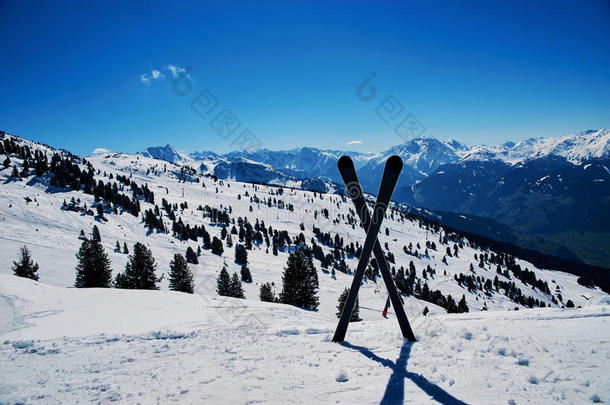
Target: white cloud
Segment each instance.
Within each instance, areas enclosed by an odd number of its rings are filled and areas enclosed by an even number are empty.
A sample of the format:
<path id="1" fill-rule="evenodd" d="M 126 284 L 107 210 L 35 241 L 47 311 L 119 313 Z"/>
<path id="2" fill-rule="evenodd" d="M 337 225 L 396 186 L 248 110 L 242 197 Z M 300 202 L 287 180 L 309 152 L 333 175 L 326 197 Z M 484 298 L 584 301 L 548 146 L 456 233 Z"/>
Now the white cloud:
<path id="1" fill-rule="evenodd" d="M 169 64 L 160 69 L 154 69 L 147 73 L 140 75 L 140 80 L 143 84 L 150 87 L 153 81 L 160 81 L 165 79 L 167 75 L 163 72 L 169 72 L 173 78 L 186 73 L 187 78 L 191 79 L 190 75 L 187 73 L 187 69 L 173 65 L 169 65 Z"/>
<path id="2" fill-rule="evenodd" d="M 354 140 L 347 142 L 346 145 L 362 144 L 363 142 L 360 140 Z"/>
<path id="3" fill-rule="evenodd" d="M 175 78 L 180 74 L 186 72 L 186 69 L 173 65 L 166 65 L 165 68 L 166 69 L 171 72 L 173 78 Z M 187 73 L 187 77 L 191 78 L 189 77 Z"/>
<path id="4" fill-rule="evenodd" d="M 151 73 L 152 78 L 156 80 L 162 80 L 166 77 L 165 76 L 161 71 L 157 70 L 152 70 Z"/>
<path id="5" fill-rule="evenodd" d="M 110 150 L 102 147 L 98 147 L 93 150 L 93 154 L 95 155 L 100 154 L 110 153 L 112 151 Z"/>

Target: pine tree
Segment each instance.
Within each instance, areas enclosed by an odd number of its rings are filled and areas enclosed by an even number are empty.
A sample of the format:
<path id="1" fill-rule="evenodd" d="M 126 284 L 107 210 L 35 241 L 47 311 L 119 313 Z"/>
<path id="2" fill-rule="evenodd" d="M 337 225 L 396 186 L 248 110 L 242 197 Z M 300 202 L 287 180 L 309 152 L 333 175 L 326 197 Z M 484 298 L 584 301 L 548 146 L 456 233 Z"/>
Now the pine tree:
<path id="1" fill-rule="evenodd" d="M 457 313 L 457 306 L 454 300 L 451 296 L 452 295 L 448 295 L 447 298 L 446 305 L 446 309 L 448 313 Z"/>
<path id="2" fill-rule="evenodd" d="M 469 309 L 466 302 L 465 296 L 464 294 L 458 304 L 457 309 L 459 313 L 465 313 L 469 312 Z"/>
<path id="3" fill-rule="evenodd" d="M 245 265 L 244 264 L 241 268 L 241 278 L 243 282 L 250 283 L 252 282 L 252 277 L 249 268 Z"/>
<path id="4" fill-rule="evenodd" d="M 193 249 L 189 246 L 187 249 L 186 254 L 186 259 L 187 263 L 194 264 L 199 264 L 197 255 Z"/>
<path id="5" fill-rule="evenodd" d="M 6 168 L 10 165 L 11 161 L 9 157 L 7 156 L 3 162 L 3 167 Z"/>
<path id="6" fill-rule="evenodd" d="M 235 262 L 242 265 L 247 265 L 248 261 L 248 255 L 246 249 L 243 245 L 239 244 L 237 244 L 235 248 Z"/>
<path id="7" fill-rule="evenodd" d="M 115 285 L 117 288 L 138 289 L 157 289 L 156 284 L 157 279 L 155 275 L 156 263 L 151 251 L 146 246 L 137 241 L 133 248 L 133 254 L 129 255 L 129 260 L 123 273 L 119 273 L 115 279 Z"/>
<path id="8" fill-rule="evenodd" d="M 426 306 L 423 311 L 423 316 L 427 316 L 427 315 L 429 312 L 429 310 L 427 306 Z"/>
<path id="9" fill-rule="evenodd" d="M 116 252 L 120 253 L 121 251 L 121 249 L 119 241 L 117 239 L 115 247 L 115 252 Z"/>
<path id="10" fill-rule="evenodd" d="M 317 296 L 318 284 L 317 272 L 309 257 L 302 249 L 290 254 L 282 279 L 283 287 L 280 296 L 280 302 L 291 305 L 313 310 L 317 310 L 319 304 L 319 300 Z"/>
<path id="11" fill-rule="evenodd" d="M 239 277 L 235 271 L 231 277 L 230 284 L 230 296 L 236 298 L 245 298 L 244 292 L 242 286 L 241 281 Z"/>
<path id="12" fill-rule="evenodd" d="M 337 308 L 338 312 L 336 314 L 338 318 L 340 318 L 344 308 L 350 289 L 346 288 L 340 295 L 338 299 L 338 304 Z M 357 297 L 350 318 L 350 322 L 357 322 L 363 320 L 359 316 L 359 304 Z"/>
<path id="13" fill-rule="evenodd" d="M 98 217 L 101 219 L 105 219 L 104 214 L 104 210 L 102 204 L 100 204 L 102 203 L 98 204 L 96 208 Z"/>
<path id="14" fill-rule="evenodd" d="M 222 242 L 221 241 L 218 237 L 214 236 L 212 240 L 211 247 L 211 249 L 212 253 L 220 256 L 223 252 L 224 251 Z"/>
<path id="15" fill-rule="evenodd" d="M 20 248 L 20 256 L 17 262 L 13 261 L 12 269 L 15 275 L 21 277 L 29 278 L 33 280 L 38 280 L 39 278 L 37 273 L 39 269 L 38 264 L 33 262 L 29 249 L 25 245 Z"/>
<path id="16" fill-rule="evenodd" d="M 194 288 L 193 275 L 188 266 L 186 259 L 180 254 L 175 254 L 173 259 L 170 263 L 169 281 L 170 279 L 169 287 L 171 290 L 189 293 L 193 293 Z"/>
<path id="17" fill-rule="evenodd" d="M 127 245 L 125 241 L 124 243 L 123 248 L 123 253 L 125 254 L 129 254 L 129 250 Z"/>
<path id="18" fill-rule="evenodd" d="M 230 276 L 225 266 L 224 265 L 217 279 L 217 291 L 219 295 L 224 296 L 230 296 L 231 290 L 230 286 L 231 282 Z"/>
<path id="19" fill-rule="evenodd" d="M 20 178 L 20 175 L 16 166 L 13 166 L 13 169 L 11 173 L 11 177 L 16 179 Z"/>
<path id="20" fill-rule="evenodd" d="M 92 229 L 91 238 L 94 241 L 101 242 L 101 236 L 98 228 L 97 225 L 94 225 Z"/>
<path id="21" fill-rule="evenodd" d="M 112 278 L 112 272 L 108 256 L 100 242 L 92 239 L 91 241 L 87 240 L 83 241 L 76 255 L 77 260 L 76 273 L 76 278 L 74 286 L 78 288 L 106 288 L 110 287 Z"/>
<path id="22" fill-rule="evenodd" d="M 261 285 L 259 292 L 259 296 L 261 301 L 266 302 L 275 302 L 276 298 L 274 292 L 272 291 L 272 287 L 270 283 L 265 283 Z"/>

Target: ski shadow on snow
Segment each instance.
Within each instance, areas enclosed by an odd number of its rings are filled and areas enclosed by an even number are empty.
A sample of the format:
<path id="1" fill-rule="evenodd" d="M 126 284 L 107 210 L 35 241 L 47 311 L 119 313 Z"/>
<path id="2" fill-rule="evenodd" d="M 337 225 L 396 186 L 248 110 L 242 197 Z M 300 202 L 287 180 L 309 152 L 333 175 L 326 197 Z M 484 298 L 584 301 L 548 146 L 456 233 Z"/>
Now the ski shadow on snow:
<path id="1" fill-rule="evenodd" d="M 440 387 L 432 383 L 422 375 L 407 371 L 407 363 L 413 343 L 405 340 L 400 352 L 399 358 L 395 362 L 378 356 L 366 347 L 353 345 L 347 342 L 340 342 L 342 346 L 358 351 L 367 357 L 393 370 L 393 372 L 387 384 L 384 395 L 380 403 L 383 404 L 400 404 L 404 403 L 404 387 L 405 379 L 409 379 L 433 399 L 438 402 L 445 405 L 466 405 L 466 403 L 454 397 Z"/>

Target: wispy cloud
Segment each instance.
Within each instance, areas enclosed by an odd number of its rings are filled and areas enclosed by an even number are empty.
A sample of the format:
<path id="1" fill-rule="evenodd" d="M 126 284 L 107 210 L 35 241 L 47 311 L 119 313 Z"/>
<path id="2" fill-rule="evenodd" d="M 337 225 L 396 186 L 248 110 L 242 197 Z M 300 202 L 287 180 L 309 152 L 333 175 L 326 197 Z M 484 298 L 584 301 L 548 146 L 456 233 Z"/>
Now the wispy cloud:
<path id="1" fill-rule="evenodd" d="M 351 145 L 360 144 L 364 143 L 360 140 L 353 140 L 345 143 L 347 144 L 345 145 Z"/>
<path id="2" fill-rule="evenodd" d="M 158 80 L 162 80 L 166 77 L 165 76 L 161 71 L 157 70 L 152 70 L 151 73 L 152 78 Z"/>
<path id="3" fill-rule="evenodd" d="M 139 76 L 141 77 L 140 78 L 141 82 L 147 86 L 150 86 L 150 79 L 149 79 L 147 74 L 143 74 Z"/>
<path id="4" fill-rule="evenodd" d="M 167 64 L 163 68 L 151 70 L 149 73 L 145 73 L 140 75 L 140 80 L 144 85 L 149 86 L 155 81 L 160 81 L 166 79 L 166 73 L 170 73 L 172 78 L 176 78 L 178 75 L 186 73 L 186 77 L 190 79 L 190 75 L 187 73 L 187 69 L 175 65 L 171 65 Z"/>
<path id="5" fill-rule="evenodd" d="M 110 153 L 111 151 L 111 150 L 106 148 L 100 147 L 93 149 L 93 153 L 94 155 L 101 154 Z"/>
<path id="6" fill-rule="evenodd" d="M 165 68 L 166 69 L 171 72 L 173 78 L 177 77 L 179 74 L 187 72 L 187 71 L 185 68 L 183 68 L 173 65 L 166 65 Z M 186 77 L 190 78 L 191 77 L 187 73 Z"/>

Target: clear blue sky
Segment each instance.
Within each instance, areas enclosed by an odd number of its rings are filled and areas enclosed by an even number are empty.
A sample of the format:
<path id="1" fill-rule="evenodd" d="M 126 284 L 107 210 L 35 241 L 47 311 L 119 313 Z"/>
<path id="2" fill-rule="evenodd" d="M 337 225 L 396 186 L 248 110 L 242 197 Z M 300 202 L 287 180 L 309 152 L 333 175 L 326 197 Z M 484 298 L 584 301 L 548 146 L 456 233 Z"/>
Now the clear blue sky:
<path id="1" fill-rule="evenodd" d="M 606 1 L 572 1 L 442 2 L 264 2 L 211 2 L 206 4 L 161 2 L 43 1 L 5 1 L 0 1 L 0 129 L 85 155 L 98 147 L 131 152 L 150 146 L 170 143 L 182 150 L 212 150 L 223 152 L 236 148 L 209 128 L 211 118 L 201 119 L 188 104 L 199 91 L 207 88 L 218 100 L 220 108 L 229 108 L 242 122 L 240 129 L 250 129 L 268 149 L 280 149 L 306 145 L 324 148 L 378 151 L 403 141 L 374 111 L 379 103 L 390 94 L 426 126 L 426 135 L 465 142 L 493 144 L 537 136 L 555 136 L 578 130 L 610 127 L 610 3 Z M 193 91 L 183 98 L 172 92 L 169 66 L 190 67 Z M 377 98 L 367 104 L 356 97 L 356 87 L 373 71 Z M 160 71 L 166 79 L 152 79 L 152 70 Z M 357 139 L 362 144 L 345 145 Z"/>

